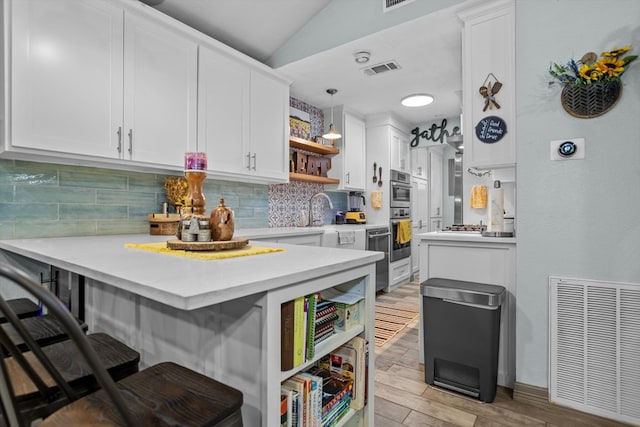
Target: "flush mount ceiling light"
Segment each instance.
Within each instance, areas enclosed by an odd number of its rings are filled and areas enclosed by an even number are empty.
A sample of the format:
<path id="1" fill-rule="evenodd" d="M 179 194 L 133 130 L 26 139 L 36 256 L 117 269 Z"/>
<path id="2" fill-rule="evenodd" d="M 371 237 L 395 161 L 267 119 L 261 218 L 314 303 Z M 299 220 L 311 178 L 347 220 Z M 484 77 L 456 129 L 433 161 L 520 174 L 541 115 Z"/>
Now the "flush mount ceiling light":
<path id="1" fill-rule="evenodd" d="M 371 53 L 368 51 L 359 51 L 354 53 L 355 62 L 359 64 L 363 64 L 368 62 L 370 59 Z"/>
<path id="2" fill-rule="evenodd" d="M 337 94 L 337 89 L 328 89 L 325 91 L 331 95 L 331 120 L 330 124 L 329 129 L 326 133 L 322 135 L 323 138 L 328 139 L 337 139 L 341 138 L 341 134 L 334 128 L 333 119 L 333 96 L 336 92 Z"/>
<path id="3" fill-rule="evenodd" d="M 420 94 L 415 94 L 409 95 L 405 97 L 401 100 L 402 105 L 409 107 L 418 107 L 425 106 L 431 104 L 434 100 L 433 96 L 426 94 L 422 93 Z"/>

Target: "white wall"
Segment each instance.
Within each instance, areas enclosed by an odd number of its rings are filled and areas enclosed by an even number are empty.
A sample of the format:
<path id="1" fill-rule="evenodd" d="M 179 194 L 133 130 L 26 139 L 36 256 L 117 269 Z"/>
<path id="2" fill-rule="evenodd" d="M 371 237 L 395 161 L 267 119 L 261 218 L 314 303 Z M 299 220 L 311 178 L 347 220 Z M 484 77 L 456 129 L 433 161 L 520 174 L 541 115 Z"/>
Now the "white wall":
<path id="1" fill-rule="evenodd" d="M 623 94 L 615 107 L 605 115 L 592 119 L 575 119 L 564 111 L 559 100 L 559 89 L 547 87 L 548 75 L 546 71 L 551 62 L 564 62 L 572 57 L 578 59 L 586 52 L 593 51 L 597 53 L 631 44 L 634 48 L 631 53 L 640 54 L 640 3 L 636 0 L 516 0 L 517 94 L 517 212 L 517 335 L 516 382 L 547 387 L 548 369 L 548 275 L 553 275 L 640 283 L 640 59 L 632 64 L 623 78 Z M 549 161 L 549 140 L 584 137 L 586 141 L 586 160 Z"/>

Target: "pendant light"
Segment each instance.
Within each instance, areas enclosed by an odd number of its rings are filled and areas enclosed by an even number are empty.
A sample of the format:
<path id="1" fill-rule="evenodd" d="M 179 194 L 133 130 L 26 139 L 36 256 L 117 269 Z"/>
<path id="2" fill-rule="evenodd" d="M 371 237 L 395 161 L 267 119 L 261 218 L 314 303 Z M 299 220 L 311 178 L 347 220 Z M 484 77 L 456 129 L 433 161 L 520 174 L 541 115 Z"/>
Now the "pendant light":
<path id="1" fill-rule="evenodd" d="M 332 140 L 341 138 L 341 134 L 334 128 L 333 119 L 333 96 L 336 92 L 337 94 L 337 89 L 328 89 L 325 91 L 331 95 L 331 120 L 328 132 L 322 135 L 323 138 Z"/>

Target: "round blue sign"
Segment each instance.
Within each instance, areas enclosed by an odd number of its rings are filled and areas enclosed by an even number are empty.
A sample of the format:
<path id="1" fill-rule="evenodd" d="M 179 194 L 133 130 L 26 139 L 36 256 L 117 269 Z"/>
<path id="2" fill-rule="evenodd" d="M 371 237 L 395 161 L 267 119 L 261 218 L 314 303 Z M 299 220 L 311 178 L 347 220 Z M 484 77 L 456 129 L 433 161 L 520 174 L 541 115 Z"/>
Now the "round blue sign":
<path id="1" fill-rule="evenodd" d="M 504 137 L 507 131 L 506 124 L 503 119 L 497 116 L 487 116 L 479 121 L 475 128 L 476 135 L 481 142 L 486 143 L 495 143 Z"/>

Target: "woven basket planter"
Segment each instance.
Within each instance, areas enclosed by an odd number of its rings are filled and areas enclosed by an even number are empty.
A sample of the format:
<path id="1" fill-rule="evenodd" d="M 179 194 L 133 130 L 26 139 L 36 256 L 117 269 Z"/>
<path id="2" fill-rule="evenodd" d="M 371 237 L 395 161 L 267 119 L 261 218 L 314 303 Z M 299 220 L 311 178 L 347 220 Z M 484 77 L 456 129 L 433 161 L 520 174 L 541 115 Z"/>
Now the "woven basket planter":
<path id="1" fill-rule="evenodd" d="M 565 85 L 561 94 L 561 101 L 562 105 L 567 112 L 572 115 L 579 118 L 591 118 L 599 116 L 610 110 L 617 102 L 622 92 L 622 85 L 620 81 L 612 81 L 608 82 L 600 82 L 587 85 Z"/>

